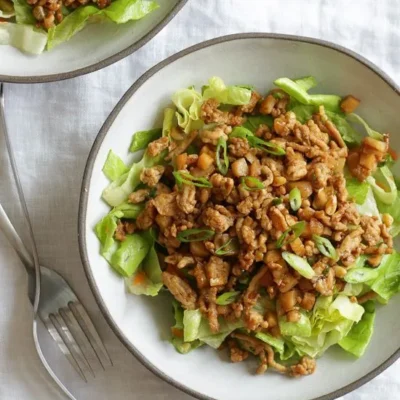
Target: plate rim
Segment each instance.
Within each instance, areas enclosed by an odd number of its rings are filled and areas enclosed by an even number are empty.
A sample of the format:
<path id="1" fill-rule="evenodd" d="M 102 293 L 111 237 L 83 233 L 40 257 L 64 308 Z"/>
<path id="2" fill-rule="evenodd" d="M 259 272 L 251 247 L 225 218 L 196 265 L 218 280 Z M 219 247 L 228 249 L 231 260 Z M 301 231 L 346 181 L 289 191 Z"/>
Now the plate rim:
<path id="1" fill-rule="evenodd" d="M 357 53 L 343 46 L 324 40 L 305 36 L 274 33 L 251 32 L 226 35 L 204 41 L 180 51 L 160 62 L 144 73 L 125 93 L 109 115 L 98 133 L 89 153 L 83 174 L 78 213 L 78 241 L 80 254 L 85 273 L 89 283 L 90 288 L 103 315 L 112 330 L 122 343 L 147 369 L 166 382 L 186 393 L 200 400 L 218 400 L 192 389 L 170 377 L 160 370 L 145 357 L 127 338 L 113 320 L 97 287 L 89 263 L 86 245 L 86 212 L 88 200 L 88 193 L 95 160 L 103 141 L 116 118 L 128 101 L 142 85 L 156 73 L 173 62 L 193 52 L 222 43 L 243 39 L 277 39 L 312 44 L 331 49 L 351 57 L 365 66 L 385 81 L 399 96 L 400 88 L 388 74 L 369 60 Z M 309 400 L 334 400 L 357 389 L 377 376 L 394 363 L 400 356 L 400 347 L 391 356 L 378 366 L 364 376 L 341 388 L 319 397 Z"/>
<path id="2" fill-rule="evenodd" d="M 158 24 L 139 40 L 126 48 L 115 54 L 91 65 L 68 72 L 45 75 L 22 76 L 0 75 L 0 82 L 7 83 L 19 83 L 28 84 L 53 82 L 66 80 L 91 73 L 107 67 L 121 60 L 137 51 L 158 34 L 181 10 L 189 0 L 178 0 L 174 7 L 172 9 Z"/>

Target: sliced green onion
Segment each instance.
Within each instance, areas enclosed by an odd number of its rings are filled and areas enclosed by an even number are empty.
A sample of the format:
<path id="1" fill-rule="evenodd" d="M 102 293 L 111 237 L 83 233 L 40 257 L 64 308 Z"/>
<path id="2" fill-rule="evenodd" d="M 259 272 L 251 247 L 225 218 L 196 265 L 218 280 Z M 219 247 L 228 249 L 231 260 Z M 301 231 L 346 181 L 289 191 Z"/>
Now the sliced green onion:
<path id="1" fill-rule="evenodd" d="M 215 232 L 213 230 L 207 229 L 186 229 L 188 230 L 181 231 L 178 233 L 177 238 L 180 242 L 189 242 L 202 241 L 207 240 L 214 236 Z"/>
<path id="2" fill-rule="evenodd" d="M 262 182 L 258 179 L 254 177 L 248 176 L 241 178 L 241 182 L 245 190 L 250 191 L 261 190 L 265 188 Z"/>
<path id="3" fill-rule="evenodd" d="M 173 174 L 176 180 L 176 182 L 180 187 L 182 184 L 193 185 L 199 187 L 207 188 L 211 188 L 213 186 L 212 185 L 206 178 L 202 177 L 195 177 L 189 173 L 180 171 L 174 171 Z"/>
<path id="4" fill-rule="evenodd" d="M 297 211 L 301 206 L 302 201 L 301 197 L 301 193 L 299 189 L 296 187 L 292 189 L 289 194 L 289 199 L 290 205 L 293 211 Z"/>
<path id="5" fill-rule="evenodd" d="M 345 281 L 352 284 L 368 282 L 373 280 L 377 277 L 379 273 L 378 269 L 369 268 L 363 267 L 359 268 L 353 268 L 349 269 L 344 278 Z"/>
<path id="6" fill-rule="evenodd" d="M 276 198 L 272 200 L 271 204 L 273 205 L 277 205 L 282 204 L 283 200 L 280 198 Z"/>
<path id="7" fill-rule="evenodd" d="M 232 134 L 229 134 L 230 139 L 231 137 L 246 138 L 253 136 L 254 136 L 253 132 L 250 130 L 242 126 L 238 126 L 234 127 L 231 133 Z"/>
<path id="8" fill-rule="evenodd" d="M 219 256 L 227 255 L 231 255 L 235 254 L 238 249 L 239 246 L 237 240 L 231 239 L 217 249 L 215 250 L 215 254 Z"/>
<path id="9" fill-rule="evenodd" d="M 263 140 L 255 136 L 250 136 L 246 138 L 251 146 L 264 151 L 270 154 L 274 155 L 281 156 L 286 154 L 285 150 L 280 146 L 274 143 Z"/>
<path id="10" fill-rule="evenodd" d="M 276 243 L 276 248 L 281 248 L 284 244 L 288 244 L 293 242 L 295 240 L 304 232 L 306 225 L 305 221 L 300 221 L 292 226 L 284 232 L 283 233 L 278 239 Z M 289 240 L 285 242 L 286 237 L 292 233 L 293 236 Z"/>
<path id="11" fill-rule="evenodd" d="M 313 235 L 312 237 L 319 251 L 324 255 L 334 260 L 338 259 L 337 251 L 336 250 L 328 239 L 322 237 L 317 235 Z"/>
<path id="12" fill-rule="evenodd" d="M 216 151 L 216 163 L 218 168 L 221 173 L 221 174 L 226 175 L 228 171 L 229 165 L 229 161 L 227 153 L 227 142 L 221 136 L 218 140 Z M 223 159 L 221 162 L 221 150 L 222 148 L 222 153 Z"/>
<path id="13" fill-rule="evenodd" d="M 286 262 L 302 276 L 308 279 L 310 279 L 314 277 L 315 276 L 315 272 L 305 259 L 292 253 L 288 252 L 284 252 L 283 251 L 282 256 Z"/>
<path id="14" fill-rule="evenodd" d="M 230 292 L 227 292 L 220 295 L 216 300 L 216 304 L 219 305 L 228 305 L 236 301 L 236 300 L 240 294 L 240 292 L 238 291 L 234 291 Z"/>

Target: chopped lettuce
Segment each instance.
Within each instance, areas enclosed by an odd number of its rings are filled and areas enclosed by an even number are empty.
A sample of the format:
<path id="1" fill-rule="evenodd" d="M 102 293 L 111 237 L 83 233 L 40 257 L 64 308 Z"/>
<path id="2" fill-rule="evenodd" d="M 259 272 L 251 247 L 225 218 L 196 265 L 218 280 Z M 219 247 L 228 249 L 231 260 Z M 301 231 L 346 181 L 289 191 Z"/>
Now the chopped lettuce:
<path id="1" fill-rule="evenodd" d="M 356 123 L 362 125 L 365 129 L 368 135 L 373 138 L 378 140 L 382 140 L 383 139 L 383 135 L 369 127 L 369 126 L 364 119 L 363 119 L 358 115 L 354 113 L 350 113 L 347 117 L 348 120 L 354 123 Z"/>
<path id="2" fill-rule="evenodd" d="M 311 89 L 317 86 L 317 80 L 312 76 L 305 76 L 307 77 L 297 78 L 299 79 L 294 79 L 294 82 L 303 89 L 308 92 Z"/>
<path id="3" fill-rule="evenodd" d="M 362 306 L 355 302 L 351 302 L 348 296 L 340 294 L 336 298 L 329 307 L 329 313 L 333 313 L 336 309 L 340 314 L 341 316 L 351 321 L 358 322 L 361 318 L 364 312 L 364 310 Z"/>
<path id="4" fill-rule="evenodd" d="M 122 175 L 128 171 L 128 168 L 119 156 L 115 154 L 112 150 L 110 150 L 102 170 L 106 177 L 112 181 L 114 181 L 121 177 L 121 175 Z"/>
<path id="5" fill-rule="evenodd" d="M 139 295 L 156 296 L 159 292 L 163 285 L 162 277 L 162 273 L 157 254 L 153 245 L 150 249 L 148 253 L 144 259 L 141 266 L 137 270 L 132 277 L 126 278 L 126 283 L 129 291 L 134 294 Z"/>
<path id="6" fill-rule="evenodd" d="M 144 208 L 144 204 L 135 204 L 127 203 L 125 202 L 114 208 L 111 212 L 111 213 L 122 212 L 122 217 L 126 219 L 136 219 L 141 212 L 142 212 Z"/>
<path id="7" fill-rule="evenodd" d="M 367 181 L 370 185 L 373 191 L 376 198 L 382 203 L 388 205 L 392 205 L 397 197 L 397 189 L 395 181 L 392 173 L 387 166 L 379 167 L 374 176 L 367 177 Z M 376 178 L 377 178 L 380 184 L 377 183 Z M 380 186 L 384 185 L 385 189 Z"/>
<path id="8" fill-rule="evenodd" d="M 203 94 L 203 98 L 206 100 L 212 98 L 216 99 L 218 101 L 222 104 L 235 105 L 244 105 L 249 104 L 252 92 L 248 89 L 241 86 L 226 86 L 220 77 L 213 77 L 209 79 L 209 85 L 204 89 Z"/>
<path id="9" fill-rule="evenodd" d="M 317 107 L 308 105 L 297 104 L 296 103 L 292 109 L 291 107 L 291 111 L 295 113 L 296 117 L 296 119 L 302 123 L 306 123 L 307 121 L 311 119 L 314 113 L 317 112 Z"/>
<path id="10" fill-rule="evenodd" d="M 257 129 L 258 129 L 260 125 L 265 125 L 269 127 L 273 127 L 273 119 L 271 116 L 267 115 L 263 115 L 261 116 L 249 116 L 247 117 L 245 122 L 242 126 L 247 129 L 253 133 L 255 133 Z"/>
<path id="11" fill-rule="evenodd" d="M 163 125 L 162 130 L 162 136 L 165 137 L 169 137 L 172 127 L 173 129 L 174 124 L 175 110 L 171 108 L 165 108 L 164 113 Z"/>
<path id="12" fill-rule="evenodd" d="M 183 129 L 185 133 L 189 133 L 194 129 L 201 127 L 203 125 L 203 121 L 200 118 L 200 111 L 203 100 L 202 95 L 193 88 L 189 88 L 185 89 L 182 89 L 173 94 L 172 100 L 175 105 L 177 109 L 176 115 L 179 126 Z"/>
<path id="13" fill-rule="evenodd" d="M 376 270 L 378 274 L 375 280 L 369 283 L 372 290 L 376 293 L 383 299 L 387 301 L 394 295 L 400 292 L 400 253 L 394 251 L 392 254 L 384 255 L 381 262 L 379 266 Z"/>
<path id="14" fill-rule="evenodd" d="M 255 335 L 256 338 L 268 344 L 272 347 L 281 355 L 283 355 L 284 351 L 285 344 L 284 340 L 280 337 L 277 338 L 268 333 L 257 332 Z"/>
<path id="15" fill-rule="evenodd" d="M 394 237 L 400 233 L 400 195 L 399 190 L 396 198 L 394 202 L 390 205 L 384 203 L 377 199 L 377 206 L 379 210 L 379 212 L 383 214 L 385 213 L 390 214 L 393 218 L 393 223 L 390 229 L 390 234 Z"/>
<path id="16" fill-rule="evenodd" d="M 116 230 L 118 218 L 122 218 L 123 213 L 121 211 L 114 213 L 110 213 L 103 218 L 95 227 L 95 231 L 101 245 L 100 254 L 109 262 L 111 262 L 111 258 L 117 249 L 118 245 L 114 238 L 114 234 Z"/>
<path id="17" fill-rule="evenodd" d="M 139 131 L 134 134 L 132 138 L 132 141 L 130 147 L 130 152 L 135 152 L 147 148 L 148 144 L 153 141 L 160 137 L 162 131 L 163 130 L 155 128 L 157 129 L 153 129 L 145 131 Z"/>
<path id="18" fill-rule="evenodd" d="M 361 182 L 357 179 L 351 176 L 346 176 L 346 187 L 350 198 L 358 204 L 361 205 L 365 203 L 368 194 L 369 188 L 369 184 L 366 182 Z"/>
<path id="19" fill-rule="evenodd" d="M 165 151 L 156 157 L 150 157 L 146 152 L 142 159 L 137 163 L 135 163 L 131 166 L 129 171 L 121 176 L 104 189 L 102 196 L 105 201 L 111 206 L 115 207 L 126 201 L 130 193 L 132 193 L 140 183 L 140 175 L 143 168 L 149 168 L 161 163 L 165 156 Z"/>
<path id="20" fill-rule="evenodd" d="M 365 310 L 361 320 L 353 326 L 349 333 L 343 338 L 338 343 L 343 349 L 357 357 L 361 357 L 364 353 L 372 337 L 374 327 L 375 313 L 375 307 L 374 302 L 370 301 L 362 305 Z"/>
<path id="21" fill-rule="evenodd" d="M 185 342 L 190 342 L 198 340 L 214 348 L 218 348 L 229 334 L 235 330 L 244 326 L 243 321 L 239 320 L 234 322 L 230 322 L 222 318 L 219 318 L 220 329 L 218 333 L 213 333 L 210 329 L 208 320 L 202 317 L 201 311 L 197 309 L 198 310 L 185 310 L 183 319 L 184 331 L 184 335 L 183 337 Z"/>
<path id="22" fill-rule="evenodd" d="M 301 312 L 300 316 L 300 320 L 297 322 L 288 322 L 285 316 L 279 317 L 279 327 L 281 332 L 283 336 L 296 336 L 307 337 L 311 335 L 311 323 L 309 318 L 305 312 Z"/>
<path id="23" fill-rule="evenodd" d="M 153 242 L 150 235 L 135 233 L 131 235 L 127 235 L 124 241 L 120 244 L 118 249 L 112 254 L 110 264 L 121 276 L 130 277 L 135 273 L 139 266 L 146 256 L 150 249 Z"/>
<path id="24" fill-rule="evenodd" d="M 32 29 L 33 27 L 36 23 L 36 21 L 34 17 L 32 12 L 32 8 L 28 3 L 26 0 L 13 0 L 16 20 L 18 25 L 30 25 Z M 43 32 L 44 36 L 46 36 L 46 43 L 47 41 L 47 35 Z"/>
<path id="25" fill-rule="evenodd" d="M 328 117 L 334 124 L 340 133 L 344 141 L 351 144 L 357 144 L 361 143 L 362 135 L 356 130 L 355 130 L 347 120 L 347 116 L 341 113 L 337 113 L 326 111 L 326 114 Z"/>
<path id="26" fill-rule="evenodd" d="M 48 35 L 48 43 L 47 47 L 49 50 L 62 43 L 69 40 L 70 38 L 85 27 L 89 20 L 94 18 L 99 19 L 108 19 L 118 24 L 125 23 L 134 20 L 138 20 L 142 18 L 159 7 L 155 1 L 143 0 L 115 0 L 107 8 L 100 9 L 92 5 L 88 5 L 80 7 L 65 17 L 62 22 L 49 30 Z"/>
<path id="27" fill-rule="evenodd" d="M 33 26 L 29 25 L 23 25 L 5 22 L 0 22 L 0 45 L 10 45 L 24 52 L 37 55 L 42 53 L 45 48 L 47 40 L 47 36 L 45 33 L 38 30 Z"/>
<path id="28" fill-rule="evenodd" d="M 365 200 L 363 204 L 359 205 L 360 204 L 356 204 L 356 207 L 358 211 L 361 215 L 372 216 L 377 216 L 380 220 L 380 213 L 375 199 L 371 188 L 368 188 L 368 192 Z"/>
<path id="29" fill-rule="evenodd" d="M 344 278 L 345 281 L 351 284 L 365 283 L 366 282 L 371 281 L 377 278 L 378 274 L 378 269 L 374 268 L 363 267 L 359 268 L 355 268 L 349 269 L 347 273 Z"/>

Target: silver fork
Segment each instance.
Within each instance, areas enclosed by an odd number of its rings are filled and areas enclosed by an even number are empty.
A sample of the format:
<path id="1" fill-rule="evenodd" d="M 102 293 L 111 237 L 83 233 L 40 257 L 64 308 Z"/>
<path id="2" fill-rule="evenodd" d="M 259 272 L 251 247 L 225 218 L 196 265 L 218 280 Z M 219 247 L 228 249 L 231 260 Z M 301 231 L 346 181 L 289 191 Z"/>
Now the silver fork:
<path id="1" fill-rule="evenodd" d="M 0 82 L 0 127 L 3 132 L 20 201 L 27 221 L 33 255 L 25 247 L 1 205 L 0 206 L 0 228 L 19 256 L 28 274 L 29 279 L 28 288 L 28 296 L 34 307 L 34 313 L 33 332 L 36 349 L 45 367 L 53 379 L 70 398 L 75 399 L 53 371 L 46 359 L 41 348 L 36 317 L 38 315 L 63 353 L 84 381 L 90 376 L 95 376 L 94 371 L 99 362 L 103 369 L 113 364 L 89 316 L 71 288 L 61 275 L 50 269 L 39 265 L 36 245 L 29 215 L 18 173 L 10 139 L 7 130 L 4 111 L 4 103 L 3 84 Z"/>

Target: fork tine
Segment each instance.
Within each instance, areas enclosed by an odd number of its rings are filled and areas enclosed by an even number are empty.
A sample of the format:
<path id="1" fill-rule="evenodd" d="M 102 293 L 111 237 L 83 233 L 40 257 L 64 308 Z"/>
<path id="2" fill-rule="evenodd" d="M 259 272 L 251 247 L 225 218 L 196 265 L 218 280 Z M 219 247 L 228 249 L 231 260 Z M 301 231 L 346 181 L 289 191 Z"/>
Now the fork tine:
<path id="1" fill-rule="evenodd" d="M 71 302 L 68 304 L 73 314 L 77 320 L 80 326 L 86 335 L 88 340 L 96 354 L 104 370 L 106 366 L 112 366 L 113 364 L 111 359 L 98 333 L 84 307 L 78 302 Z"/>
<path id="2" fill-rule="evenodd" d="M 94 372 L 94 366 L 99 365 L 99 361 L 96 354 L 86 336 L 75 317 L 70 309 L 66 307 L 64 307 L 59 310 L 59 313 L 65 322 L 81 351 L 91 369 L 92 373 Z"/>
<path id="3" fill-rule="evenodd" d="M 57 313 L 58 314 L 50 314 L 49 317 L 71 354 L 79 366 L 86 378 L 88 371 L 90 371 L 94 376 L 94 374 L 87 362 L 75 340 L 61 316 Z"/>
<path id="4" fill-rule="evenodd" d="M 85 382 L 87 382 L 87 380 L 81 368 L 77 362 L 62 338 L 58 332 L 58 331 L 53 323 L 50 319 L 42 319 L 48 331 L 58 345 L 62 352 L 66 357 L 70 363 Z"/>

